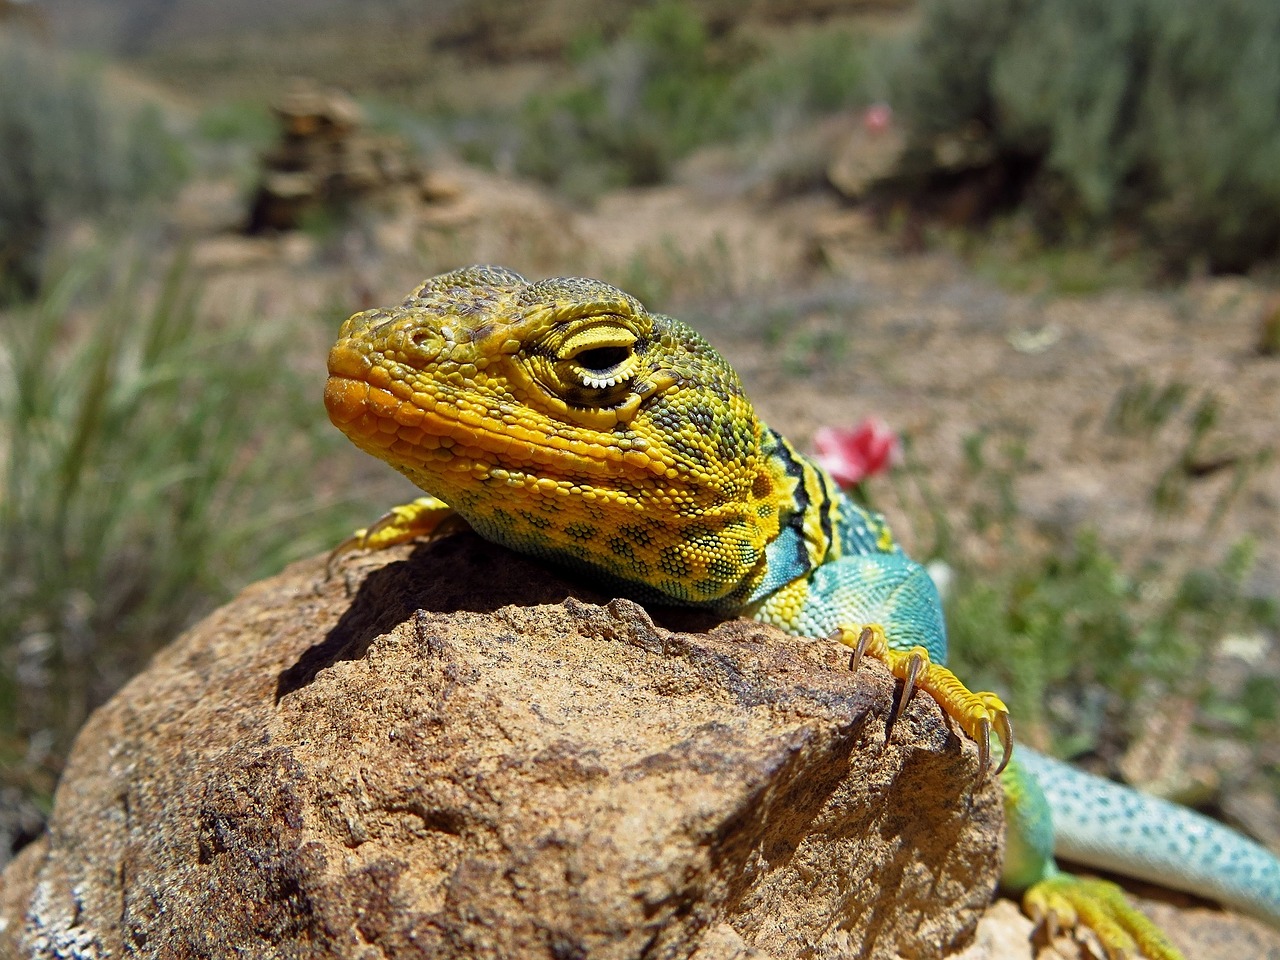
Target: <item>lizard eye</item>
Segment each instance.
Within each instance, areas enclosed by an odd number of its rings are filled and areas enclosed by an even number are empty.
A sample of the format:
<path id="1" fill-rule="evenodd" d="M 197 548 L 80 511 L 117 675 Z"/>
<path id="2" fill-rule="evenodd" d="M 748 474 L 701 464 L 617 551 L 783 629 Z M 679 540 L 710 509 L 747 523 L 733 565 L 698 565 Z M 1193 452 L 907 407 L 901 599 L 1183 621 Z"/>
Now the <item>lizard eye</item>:
<path id="1" fill-rule="evenodd" d="M 618 346 L 598 347 L 586 350 L 573 357 L 584 370 L 598 374 L 606 374 L 619 365 L 630 356 L 631 351 L 628 347 Z"/>
<path id="2" fill-rule="evenodd" d="M 557 399 L 577 409 L 611 408 L 623 402 L 631 393 L 636 377 L 642 372 L 644 349 L 639 332 L 621 318 L 607 315 L 584 318 L 580 321 L 558 324 L 524 358 L 533 379 Z"/>
<path id="3" fill-rule="evenodd" d="M 634 372 L 636 358 L 631 345 L 594 347 L 584 350 L 571 358 L 573 378 L 583 386 L 595 390 L 608 390 L 630 379 Z"/>
<path id="4" fill-rule="evenodd" d="M 633 376 L 636 365 L 636 357 L 631 344 L 590 347 L 568 359 L 572 376 L 580 385 L 593 390 L 607 390 L 625 382 Z"/>
<path id="5" fill-rule="evenodd" d="M 638 365 L 638 359 L 635 348 L 636 335 L 628 329 L 611 325 L 587 327 L 569 337 L 561 348 L 561 368 L 568 381 L 575 386 L 594 391 L 609 391 L 624 384 L 634 376 Z"/>

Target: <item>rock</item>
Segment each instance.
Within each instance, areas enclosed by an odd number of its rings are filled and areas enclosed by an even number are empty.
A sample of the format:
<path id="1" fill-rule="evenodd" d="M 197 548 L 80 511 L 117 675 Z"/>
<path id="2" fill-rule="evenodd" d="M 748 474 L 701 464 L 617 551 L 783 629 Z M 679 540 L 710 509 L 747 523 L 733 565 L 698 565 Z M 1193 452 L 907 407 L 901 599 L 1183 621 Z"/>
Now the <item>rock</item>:
<path id="1" fill-rule="evenodd" d="M 965 944 L 993 891 L 1000 854 L 1002 815 L 997 781 L 978 779 L 976 752 L 928 697 L 917 696 L 885 735 L 895 684 L 877 663 L 850 675 L 847 653 L 829 642 L 792 638 L 762 624 L 659 609 L 661 628 L 635 603 L 601 597 L 529 561 L 466 534 L 349 560 L 329 582 L 317 558 L 254 586 L 180 638 L 89 721 L 78 739 L 56 797 L 47 835 L 26 848 L 5 872 L 0 900 L 0 948 L 21 957 L 467 957 L 596 958 L 937 957 Z"/>
<path id="2" fill-rule="evenodd" d="M 1032 949 L 1033 924 L 1012 901 L 1000 897 L 986 911 L 979 924 L 972 942 L 951 960 L 1034 960 Z"/>
<path id="3" fill-rule="evenodd" d="M 848 200 L 857 201 L 865 200 L 877 183 L 892 174 L 901 162 L 906 146 L 906 140 L 900 128 L 894 127 L 874 134 L 859 126 L 849 131 L 827 168 L 827 178 L 833 188 Z"/>
<path id="4" fill-rule="evenodd" d="M 1236 960 L 1280 960 L 1280 933 L 1259 921 L 1208 906 L 1186 908 L 1162 902 L 1148 902 L 1146 906 L 1153 920 L 1167 933 L 1174 944 L 1190 958 L 1232 958 Z"/>
<path id="5" fill-rule="evenodd" d="M 253 199 L 246 230 L 252 234 L 299 229 L 309 216 L 325 210 L 338 215 L 350 204 L 387 201 L 422 177 L 406 143 L 394 137 L 371 135 L 363 131 L 364 117 L 357 103 L 339 91 L 323 89 L 301 80 L 282 93 L 273 106 L 280 132 L 280 140 L 263 155 L 260 183 Z"/>
<path id="6" fill-rule="evenodd" d="M 427 171 L 419 180 L 419 196 L 425 202 L 431 204 L 446 204 L 458 202 L 465 196 L 465 189 L 459 180 L 455 177 L 439 171 Z"/>

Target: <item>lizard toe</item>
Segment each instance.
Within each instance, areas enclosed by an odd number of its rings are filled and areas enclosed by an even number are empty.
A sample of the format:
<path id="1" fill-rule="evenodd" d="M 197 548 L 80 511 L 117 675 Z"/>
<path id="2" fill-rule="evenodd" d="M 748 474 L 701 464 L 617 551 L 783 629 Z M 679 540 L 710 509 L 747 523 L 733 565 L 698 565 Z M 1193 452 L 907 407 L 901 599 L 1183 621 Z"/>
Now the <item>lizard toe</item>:
<path id="1" fill-rule="evenodd" d="M 894 676 L 903 681 L 903 692 L 899 702 L 899 712 L 904 709 L 917 689 L 928 692 L 977 744 L 984 776 L 990 764 L 991 751 L 990 742 L 993 730 L 1001 743 L 1002 756 L 996 773 L 1003 771 L 1013 753 L 1013 734 L 1007 708 L 999 696 L 989 692 L 972 692 L 947 668 L 932 662 L 926 649 L 919 645 L 903 652 L 890 648 L 882 627 L 874 623 L 858 628 L 839 627 L 830 637 L 853 649 L 849 669 L 856 670 L 864 657 L 870 656 L 886 664 Z"/>
<path id="2" fill-rule="evenodd" d="M 1140 957 L 1150 960 L 1185 960 L 1184 956 L 1147 917 L 1130 902 L 1120 887 L 1108 881 L 1062 873 L 1032 885 L 1023 896 L 1023 909 L 1039 925 L 1050 939 L 1062 932 L 1070 931 L 1078 935 L 1089 930 L 1111 960 L 1130 960 Z"/>
<path id="3" fill-rule="evenodd" d="M 326 561 L 326 579 L 331 578 L 337 561 L 346 554 L 363 550 L 381 550 L 422 537 L 434 536 L 448 529 L 447 523 L 458 517 L 451 508 L 437 497 L 427 496 L 392 508 L 369 527 L 357 530 L 331 550 Z"/>

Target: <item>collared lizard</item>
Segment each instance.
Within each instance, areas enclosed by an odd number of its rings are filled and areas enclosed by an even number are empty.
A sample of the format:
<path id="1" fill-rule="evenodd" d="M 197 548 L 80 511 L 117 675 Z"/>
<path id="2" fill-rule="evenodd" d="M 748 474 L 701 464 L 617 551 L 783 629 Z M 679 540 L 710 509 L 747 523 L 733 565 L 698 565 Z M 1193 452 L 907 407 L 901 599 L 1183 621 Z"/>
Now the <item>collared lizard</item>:
<path id="1" fill-rule="evenodd" d="M 903 699 L 923 688 L 977 741 L 985 762 L 993 731 L 999 740 L 1008 832 L 1004 881 L 1033 916 L 1066 926 L 1088 926 L 1113 953 L 1168 960 L 1181 955 L 1111 883 L 1066 874 L 1057 868 L 1053 854 L 1214 898 L 1280 926 L 1280 862 L 1263 848 L 1195 813 L 1084 774 L 1023 747 L 1012 760 L 1012 736 L 1004 704 L 992 693 L 971 693 L 945 666 L 946 636 L 939 596 L 925 569 L 904 555 L 881 517 L 856 505 L 822 469 L 756 417 L 735 371 L 700 335 L 678 320 L 650 312 L 635 298 L 599 280 L 557 278 L 533 283 L 504 268 L 477 265 L 428 279 L 397 307 L 361 311 L 347 320 L 330 355 L 325 401 L 331 419 L 357 446 L 400 470 L 430 496 L 399 507 L 334 550 L 376 549 L 434 533 L 459 519 L 498 544 L 582 571 L 638 599 L 706 607 L 757 618 L 799 635 L 831 637 L 883 661 L 904 684 Z"/>

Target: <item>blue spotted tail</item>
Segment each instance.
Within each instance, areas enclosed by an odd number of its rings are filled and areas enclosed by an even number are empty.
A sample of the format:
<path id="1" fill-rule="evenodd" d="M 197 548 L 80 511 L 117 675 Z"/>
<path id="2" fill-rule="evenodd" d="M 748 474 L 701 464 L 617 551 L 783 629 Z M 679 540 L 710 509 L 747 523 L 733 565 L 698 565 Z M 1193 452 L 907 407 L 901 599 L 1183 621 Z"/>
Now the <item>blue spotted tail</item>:
<path id="1" fill-rule="evenodd" d="M 1066 859 L 1206 897 L 1280 927 L 1280 861 L 1269 851 L 1219 823 L 1183 807 L 1089 775 L 1023 747 L 1017 751 L 1017 760 L 1034 778 L 1045 795 L 1052 812 L 1055 854 Z"/>

